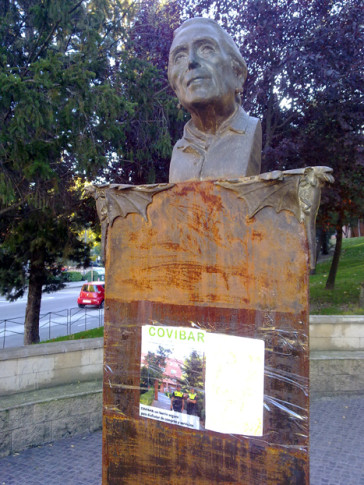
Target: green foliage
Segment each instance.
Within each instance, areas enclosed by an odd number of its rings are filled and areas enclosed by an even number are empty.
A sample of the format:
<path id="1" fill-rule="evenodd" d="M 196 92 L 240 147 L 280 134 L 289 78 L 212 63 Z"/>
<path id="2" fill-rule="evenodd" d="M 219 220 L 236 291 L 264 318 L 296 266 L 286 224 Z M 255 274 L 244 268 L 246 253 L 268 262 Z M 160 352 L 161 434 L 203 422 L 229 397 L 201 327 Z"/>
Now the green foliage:
<path id="1" fill-rule="evenodd" d="M 157 352 L 155 353 L 148 351 L 148 353 L 145 357 L 141 370 L 141 389 L 147 389 L 151 386 L 153 386 L 156 379 L 159 380 L 162 378 L 164 370 L 166 366 L 166 359 L 172 350 L 159 346 Z"/>
<path id="2" fill-rule="evenodd" d="M 55 219 L 54 212 L 49 208 L 40 209 L 31 211 L 27 206 L 24 211 L 16 210 L 16 216 L 13 212 L 14 219 L 1 218 L 0 222 L 0 228 L 4 228 L 5 223 L 8 222 L 5 233 L 0 236 L 0 292 L 6 295 L 8 299 L 13 300 L 24 294 L 32 268 L 37 267 L 37 275 L 43 285 L 50 283 L 53 290 L 56 278 L 60 276 L 64 257 L 78 261 L 82 260 L 87 261 L 88 253 L 88 247 L 83 245 L 78 238 L 76 232 L 72 232 L 72 220 L 66 215 L 60 215 Z M 60 288 L 62 283 L 58 279 Z M 59 206 L 59 211 L 63 210 Z"/>
<path id="3" fill-rule="evenodd" d="M 204 391 L 205 385 L 204 381 L 205 365 L 205 357 L 197 352 L 196 351 L 192 351 L 189 357 L 186 358 L 182 367 L 182 385 L 187 394 L 191 388 L 194 388 L 197 395 L 196 401 L 196 413 L 203 421 L 205 418 L 205 406 Z"/>
<path id="4" fill-rule="evenodd" d="M 99 327 L 97 328 L 96 328 L 65 336 L 58 337 L 53 339 L 40 342 L 41 343 L 46 343 L 62 341 L 74 340 L 92 338 L 96 338 L 103 337 L 104 335 L 104 327 Z"/>
<path id="5" fill-rule="evenodd" d="M 325 284 L 331 263 L 330 258 L 317 264 L 316 274 L 310 276 L 310 313 L 315 314 L 364 314 L 364 309 L 359 307 L 359 302 L 360 284 L 364 282 L 364 237 L 358 238 L 344 239 L 343 244 L 342 255 L 337 272 L 335 288 L 332 290 L 325 289 Z"/>
<path id="6" fill-rule="evenodd" d="M 140 403 L 148 406 L 152 405 L 154 398 L 154 388 L 140 395 Z"/>
<path id="7" fill-rule="evenodd" d="M 196 389 L 204 389 L 204 357 L 197 352 L 193 351 L 188 358 L 185 359 L 182 369 L 182 377 L 183 375 L 182 385 L 187 388 L 192 387 Z"/>
<path id="8" fill-rule="evenodd" d="M 71 0 L 44 2 L 40 0 L 21 1 L 17 2 L 2 2 L 0 9 L 0 124 L 0 215 L 0 292 L 11 300 L 22 296 L 29 280 L 29 293 L 25 327 L 25 340 L 36 341 L 39 312 L 39 302 L 42 286 L 47 290 L 63 284 L 59 278 L 63 261 L 68 259 L 88 265 L 90 247 L 79 240 L 78 235 L 81 227 L 87 222 L 93 222 L 96 213 L 81 196 L 82 186 L 88 177 L 92 178 L 107 163 L 111 152 L 117 152 L 124 138 L 124 127 L 114 120 L 133 111 L 134 105 L 115 89 L 110 75 L 112 57 L 116 56 L 126 38 L 125 27 L 132 12 L 128 3 L 120 1 L 93 0 L 86 2 Z M 35 329 L 28 336 L 27 328 Z"/>
<path id="9" fill-rule="evenodd" d="M 83 277 L 81 273 L 76 271 L 68 271 L 62 273 L 62 277 L 63 281 L 68 282 L 78 282 L 83 280 Z"/>
<path id="10" fill-rule="evenodd" d="M 112 72 L 112 78 L 115 89 L 127 98 L 132 108 L 127 114 L 117 118 L 124 130 L 123 144 L 117 152 L 117 157 L 111 158 L 107 174 L 108 180 L 118 183 L 128 183 L 141 184 L 168 181 L 169 163 L 173 145 L 181 135 L 186 115 L 177 109 L 177 100 L 170 88 L 167 77 L 168 52 L 173 36 L 173 30 L 180 24 L 180 8 L 177 1 L 161 2 L 157 0 L 142 0 L 138 5 L 125 47 L 119 54 Z M 104 175 L 100 170 L 100 177 Z"/>

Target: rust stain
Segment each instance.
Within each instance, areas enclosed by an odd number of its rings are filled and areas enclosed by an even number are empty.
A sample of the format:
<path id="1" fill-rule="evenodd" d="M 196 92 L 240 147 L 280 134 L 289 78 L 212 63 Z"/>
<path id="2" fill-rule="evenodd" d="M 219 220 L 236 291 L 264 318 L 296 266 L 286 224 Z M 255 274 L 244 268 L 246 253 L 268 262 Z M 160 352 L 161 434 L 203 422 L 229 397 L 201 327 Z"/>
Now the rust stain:
<path id="1" fill-rule="evenodd" d="M 161 248 L 162 247 L 169 250 L 175 250 L 175 251 L 179 249 L 179 243 L 169 242 L 164 242 L 161 244 Z"/>
<path id="2" fill-rule="evenodd" d="M 219 212 L 222 212 L 224 209 L 221 199 L 217 194 L 212 192 L 211 188 L 212 188 L 210 184 L 206 185 L 201 184 L 200 187 L 200 193 L 203 203 L 212 210 Z"/>
<path id="3" fill-rule="evenodd" d="M 255 240 L 261 241 L 263 238 L 263 237 L 262 233 L 254 230 L 252 232 L 252 239 Z"/>
<path id="4" fill-rule="evenodd" d="M 137 241 L 137 235 L 134 233 L 130 233 L 129 236 L 129 242 L 131 242 L 132 243 Z"/>
<path id="5" fill-rule="evenodd" d="M 180 197 L 182 199 L 190 194 L 190 193 L 195 194 L 197 189 L 198 189 L 198 184 L 194 183 L 195 182 L 192 182 L 188 183 L 182 183 L 178 184 L 178 197 Z"/>

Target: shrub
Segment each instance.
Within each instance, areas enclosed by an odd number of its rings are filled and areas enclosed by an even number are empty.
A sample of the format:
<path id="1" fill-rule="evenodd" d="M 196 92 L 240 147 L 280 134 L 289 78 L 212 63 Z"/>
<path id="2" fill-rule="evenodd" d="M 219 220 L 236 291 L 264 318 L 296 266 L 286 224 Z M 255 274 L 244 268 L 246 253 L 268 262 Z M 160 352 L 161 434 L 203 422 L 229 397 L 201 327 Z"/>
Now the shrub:
<path id="1" fill-rule="evenodd" d="M 83 279 L 82 273 L 74 271 L 69 271 L 71 272 L 66 272 L 62 274 L 63 281 L 70 282 L 75 282 L 82 281 Z"/>
<path id="2" fill-rule="evenodd" d="M 140 399 L 140 403 L 148 406 L 152 405 L 154 398 L 154 389 L 151 389 L 145 393 L 141 395 Z"/>

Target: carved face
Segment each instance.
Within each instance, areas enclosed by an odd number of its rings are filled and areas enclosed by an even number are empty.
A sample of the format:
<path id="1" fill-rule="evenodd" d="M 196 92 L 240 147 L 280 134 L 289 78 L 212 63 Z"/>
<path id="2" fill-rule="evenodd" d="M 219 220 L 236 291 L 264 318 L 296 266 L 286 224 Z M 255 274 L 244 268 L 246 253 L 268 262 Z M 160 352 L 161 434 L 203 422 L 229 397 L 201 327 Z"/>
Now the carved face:
<path id="1" fill-rule="evenodd" d="M 171 46 L 169 58 L 169 80 L 181 104 L 188 110 L 195 109 L 200 105 L 216 104 L 229 110 L 235 107 L 235 89 L 240 86 L 237 73 L 233 68 L 233 63 L 231 57 L 224 47 L 220 32 L 214 26 L 201 22 L 200 24 L 196 23 L 187 26 L 176 35 Z"/>

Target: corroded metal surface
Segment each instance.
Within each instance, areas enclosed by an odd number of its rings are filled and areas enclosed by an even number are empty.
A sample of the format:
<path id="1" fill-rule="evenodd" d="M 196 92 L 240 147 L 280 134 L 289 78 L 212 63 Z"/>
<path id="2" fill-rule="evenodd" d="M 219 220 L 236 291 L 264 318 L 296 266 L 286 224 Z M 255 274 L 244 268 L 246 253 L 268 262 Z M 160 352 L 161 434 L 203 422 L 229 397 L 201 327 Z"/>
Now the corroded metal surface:
<path id="1" fill-rule="evenodd" d="M 155 195 L 147 210 L 147 219 L 135 213 L 115 219 L 108 236 L 106 256 L 105 355 L 104 388 L 103 482 L 108 485 L 144 483 L 148 484 L 247 484 L 252 485 L 309 484 L 308 471 L 308 247 L 305 226 L 292 212 L 284 209 L 278 213 L 272 207 L 264 207 L 250 218 L 248 204 L 233 192 L 210 181 L 178 184 Z M 155 322 L 164 325 L 189 327 L 193 321 L 206 331 L 263 339 L 266 347 L 264 377 L 264 432 L 262 437 L 252 438 L 183 428 L 139 416 L 141 343 L 141 326 Z"/>
<path id="2" fill-rule="evenodd" d="M 226 180 L 214 182 L 219 185 L 235 192 L 240 198 L 244 199 L 248 207 L 248 216 L 252 217 L 263 208 L 268 206 L 274 208 L 276 212 L 287 210 L 293 213 L 297 219 L 305 224 L 310 252 L 310 268 L 314 269 L 316 261 L 316 237 L 315 222 L 320 202 L 321 189 L 323 185 L 334 181 L 331 168 L 318 166 L 292 170 L 268 172 L 260 175 L 232 180 Z M 138 186 L 111 184 L 112 185 L 93 186 L 87 187 L 87 191 L 95 198 L 102 231 L 102 254 L 104 254 L 105 243 L 108 229 L 117 217 L 125 217 L 131 213 L 141 214 L 147 220 L 147 208 L 155 194 L 173 187 L 173 184 L 161 184 Z"/>
<path id="3" fill-rule="evenodd" d="M 109 185 L 91 186 L 87 186 L 86 191 L 95 198 L 97 210 L 101 225 L 102 237 L 102 251 L 103 257 L 106 243 L 107 233 L 108 227 L 113 225 L 114 220 L 118 217 L 125 217 L 131 213 L 135 213 L 139 214 L 146 219 L 146 213 L 148 205 L 152 202 L 153 196 L 157 193 L 173 186 L 173 184 L 159 184 L 135 186 L 126 184 L 107 184 Z"/>
<path id="4" fill-rule="evenodd" d="M 245 200 L 248 206 L 250 216 L 253 216 L 263 208 L 269 206 L 273 208 L 278 212 L 285 210 L 292 212 L 300 222 L 304 222 L 308 239 L 310 254 L 310 269 L 314 269 L 316 264 L 316 229 L 315 222 L 320 203 L 321 191 L 322 186 L 326 183 L 333 183 L 332 169 L 324 166 L 319 166 L 285 171 L 277 171 L 265 173 L 257 176 L 233 181 L 229 181 L 215 182 L 218 184 L 237 193 L 239 197 Z"/>

